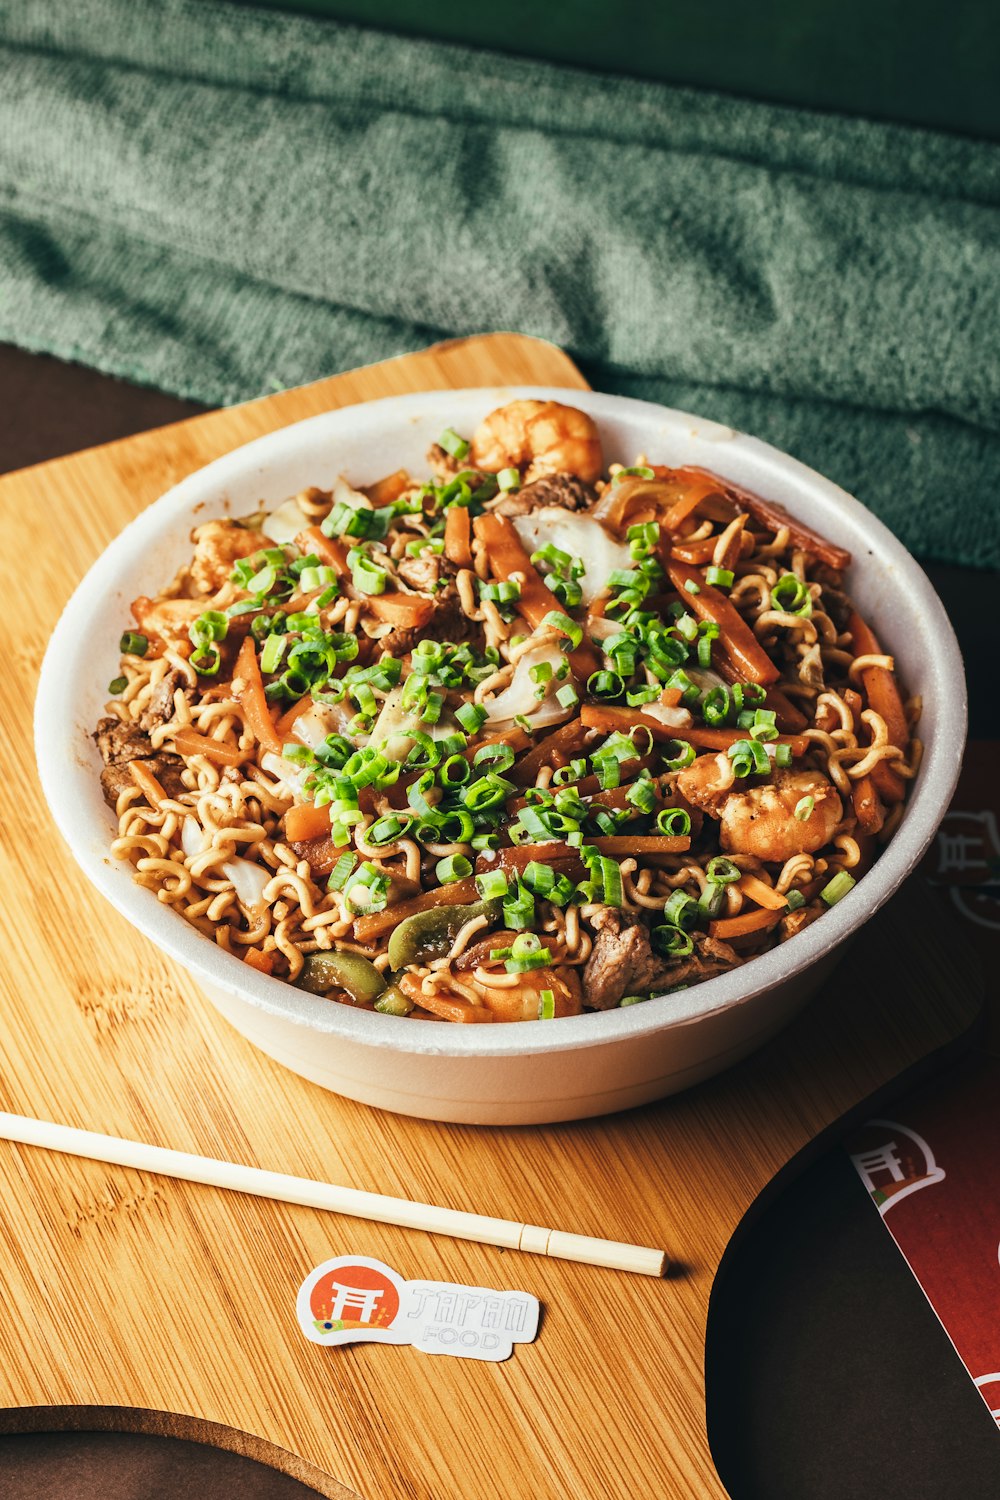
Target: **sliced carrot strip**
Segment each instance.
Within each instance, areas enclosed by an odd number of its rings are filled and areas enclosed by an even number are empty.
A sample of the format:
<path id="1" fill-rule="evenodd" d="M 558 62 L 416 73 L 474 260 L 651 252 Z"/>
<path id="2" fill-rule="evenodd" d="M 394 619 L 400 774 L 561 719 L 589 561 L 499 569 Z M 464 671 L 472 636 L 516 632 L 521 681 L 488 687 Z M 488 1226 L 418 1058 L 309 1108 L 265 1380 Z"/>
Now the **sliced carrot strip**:
<path id="1" fill-rule="evenodd" d="M 470 569 L 473 565 L 471 550 L 471 520 L 468 509 L 463 506 L 451 505 L 446 512 L 444 539 L 444 555 L 457 566 Z"/>
<path id="2" fill-rule="evenodd" d="M 719 642 L 746 680 L 763 685 L 773 683 L 779 676 L 779 669 L 771 660 L 735 607 L 723 593 L 705 582 L 702 574 L 687 564 L 671 561 L 669 568 L 670 579 L 688 607 L 701 618 L 714 621 L 720 628 Z M 693 593 L 685 587 L 690 582 L 698 591 Z"/>
<path id="3" fill-rule="evenodd" d="M 517 753 L 528 748 L 532 743 L 531 737 L 519 726 L 515 726 L 507 730 L 478 740 L 474 744 L 468 745 L 458 753 L 471 762 L 482 748 L 498 744 L 507 744 Z"/>
<path id="4" fill-rule="evenodd" d="M 330 815 L 328 806 L 315 806 L 309 803 L 303 803 L 292 806 L 284 816 L 285 839 L 290 842 L 303 842 L 322 838 L 330 832 Z"/>
<path id="5" fill-rule="evenodd" d="M 712 938 L 726 940 L 736 938 L 752 933 L 770 930 L 782 919 L 783 911 L 759 908 L 709 923 L 709 934 Z"/>
<path id="6" fill-rule="evenodd" d="M 248 634 L 243 642 L 235 664 L 233 679 L 234 694 L 243 709 L 247 725 L 253 735 L 265 749 L 280 755 L 282 743 L 274 724 L 266 697 L 253 638 Z"/>
<path id="7" fill-rule="evenodd" d="M 275 726 L 277 734 L 283 740 L 292 733 L 296 720 L 313 706 L 313 700 L 311 694 L 306 694 L 288 709 L 277 721 Z"/>
<path id="8" fill-rule="evenodd" d="M 305 529 L 294 541 L 303 553 L 317 555 L 322 563 L 332 568 L 340 580 L 350 580 L 351 572 L 347 559 L 348 548 L 340 539 L 327 537 L 317 525 Z"/>
<path id="9" fill-rule="evenodd" d="M 733 744 L 748 737 L 746 732 L 736 729 L 718 729 L 707 727 L 672 728 L 638 710 L 612 705 L 584 704 L 581 709 L 581 720 L 584 725 L 610 731 L 628 732 L 638 726 L 647 729 L 655 740 L 661 743 L 681 741 L 706 749 L 726 750 Z M 789 745 L 794 756 L 805 755 L 810 742 L 802 736 L 780 734 L 774 742 Z"/>
<path id="10" fill-rule="evenodd" d="M 771 910 L 784 912 L 787 908 L 787 898 L 758 877 L 749 872 L 744 872 L 738 883 L 739 889 L 751 900 L 761 907 Z"/>
<path id="11" fill-rule="evenodd" d="M 565 613 L 560 604 L 532 563 L 513 525 L 506 517 L 489 512 L 475 518 L 473 525 L 476 536 L 488 549 L 491 571 L 505 581 L 515 572 L 521 576 L 519 611 L 535 630 L 550 612 Z M 594 647 L 586 639 L 567 656 L 577 674 L 585 679 L 601 665 Z"/>
<path id="12" fill-rule="evenodd" d="M 158 807 L 161 802 L 168 800 L 167 793 L 155 775 L 142 760 L 132 760 L 129 764 L 129 770 L 133 780 L 148 802 L 153 807 Z"/>
<path id="13" fill-rule="evenodd" d="M 877 834 L 881 829 L 885 820 L 885 812 L 877 792 L 872 776 L 865 776 L 853 783 L 851 790 L 853 806 L 861 832 L 868 835 Z"/>
<path id="14" fill-rule="evenodd" d="M 373 507 L 380 508 L 392 503 L 406 490 L 413 485 L 413 481 L 406 469 L 399 469 L 370 485 L 362 487 L 362 491 L 369 499 Z"/>
<path id="15" fill-rule="evenodd" d="M 890 743 L 897 745 L 905 751 L 910 741 L 910 733 L 901 696 L 893 672 L 881 666 L 872 666 L 862 670 L 861 677 L 869 707 L 883 718 L 887 727 Z M 890 763 L 882 761 L 870 773 L 876 789 L 887 802 L 896 803 L 904 799 L 905 793 L 905 782 L 893 769 Z M 873 632 L 856 612 L 851 612 L 848 623 L 856 655 L 881 654 L 881 649 Z"/>
<path id="16" fill-rule="evenodd" d="M 202 755 L 218 763 L 230 766 L 241 765 L 246 754 L 234 745 L 216 740 L 190 729 L 184 729 L 177 732 L 173 738 L 174 746 L 179 754 L 186 756 Z"/>
<path id="17" fill-rule="evenodd" d="M 506 773 L 507 778 L 519 786 L 526 787 L 533 785 L 541 766 L 550 764 L 558 768 L 566 764 L 586 747 L 588 736 L 586 726 L 577 717 L 533 744 L 532 748 Z"/>
<path id="18" fill-rule="evenodd" d="M 625 858 L 632 854 L 670 854 L 686 852 L 690 847 L 691 841 L 689 836 L 647 835 L 643 836 L 629 835 L 597 836 L 587 841 L 604 854 Z"/>
<path id="19" fill-rule="evenodd" d="M 273 951 L 265 953 L 258 949 L 248 948 L 244 954 L 244 962 L 253 969 L 265 975 L 272 975 L 274 966 L 275 956 Z"/>
<path id="20" fill-rule="evenodd" d="M 434 906 L 471 903 L 478 900 L 479 896 L 474 878 L 470 878 L 426 891 L 420 895 L 391 906 L 380 912 L 358 917 L 354 925 L 357 942 L 367 943 L 379 937 L 410 916 Z"/>
<path id="21" fill-rule="evenodd" d="M 421 595 L 394 592 L 381 595 L 366 596 L 365 607 L 380 620 L 392 623 L 395 627 L 404 629 L 413 628 L 419 629 L 431 619 L 435 610 L 434 601 Z"/>

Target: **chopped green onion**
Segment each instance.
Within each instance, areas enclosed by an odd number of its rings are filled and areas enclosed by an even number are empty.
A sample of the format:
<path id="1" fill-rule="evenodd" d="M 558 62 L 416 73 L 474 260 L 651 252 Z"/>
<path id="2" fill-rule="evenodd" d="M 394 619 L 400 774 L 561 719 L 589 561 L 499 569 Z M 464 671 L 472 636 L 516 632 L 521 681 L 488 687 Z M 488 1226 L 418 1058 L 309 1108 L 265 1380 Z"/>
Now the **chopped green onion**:
<path id="1" fill-rule="evenodd" d="M 558 689 L 555 696 L 560 706 L 566 709 L 570 709 L 576 706 L 579 702 L 579 695 L 573 684 L 567 683 Z"/>
<path id="2" fill-rule="evenodd" d="M 546 989 L 541 991 L 539 999 L 538 1016 L 539 1020 L 555 1019 L 555 999 L 554 992 L 550 989 Z"/>
<path id="3" fill-rule="evenodd" d="M 556 872 L 549 866 L 533 860 L 525 868 L 521 877 L 523 884 L 534 895 L 551 901 L 560 906 L 564 906 L 570 899 L 573 893 L 573 884 L 568 878 Z"/>
<path id="4" fill-rule="evenodd" d="M 798 820 L 804 822 L 808 820 L 814 811 L 815 805 L 815 798 L 811 795 L 807 795 L 798 800 L 794 809 L 794 817 Z"/>
<path id="5" fill-rule="evenodd" d="M 508 894 L 509 885 L 507 876 L 503 871 L 498 869 L 476 876 L 476 886 L 480 896 L 484 900 L 490 900 L 504 897 Z"/>
<path id="6" fill-rule="evenodd" d="M 456 710 L 456 718 L 466 732 L 471 735 L 476 734 L 488 717 L 487 710 L 481 706 L 470 702 L 465 702 Z"/>
<path id="7" fill-rule="evenodd" d="M 685 591 L 692 595 L 700 594 L 701 589 L 697 582 L 692 579 L 685 580 L 684 587 Z"/>
<path id="8" fill-rule="evenodd" d="M 623 901 L 623 890 L 620 867 L 616 861 L 606 856 L 599 856 L 599 873 L 601 882 L 603 886 L 603 899 L 605 904 L 617 907 L 621 906 Z"/>
<path id="9" fill-rule="evenodd" d="M 628 477 L 635 477 L 650 480 L 655 477 L 653 470 L 647 466 L 634 466 L 620 468 L 613 477 L 612 484 L 616 484 Z"/>
<path id="10" fill-rule="evenodd" d="M 354 870 L 357 863 L 357 856 L 352 853 L 347 853 L 338 858 L 328 879 L 328 890 L 340 890 Z"/>
<path id="11" fill-rule="evenodd" d="M 650 814 L 655 811 L 658 799 L 656 789 L 651 780 L 647 778 L 636 780 L 626 791 L 626 801 L 644 814 Z"/>
<path id="12" fill-rule="evenodd" d="M 853 888 L 856 883 L 854 879 L 847 871 L 840 870 L 819 893 L 821 898 L 829 907 L 837 904 Z"/>
<path id="13" fill-rule="evenodd" d="M 652 931 L 653 946 L 660 952 L 670 957 L 679 958 L 688 956 L 693 952 L 694 944 L 691 935 L 676 926 L 656 926 Z"/>
<path id="14" fill-rule="evenodd" d="M 720 855 L 711 859 L 706 867 L 706 877 L 709 882 L 724 885 L 738 881 L 741 877 L 741 870 L 732 860 Z"/>
<path id="15" fill-rule="evenodd" d="M 517 490 L 521 484 L 519 469 L 511 467 L 507 467 L 499 471 L 497 475 L 497 482 L 500 490 L 507 492 Z"/>
<path id="16" fill-rule="evenodd" d="M 472 874 L 473 866 L 469 859 L 462 855 L 450 855 L 438 861 L 434 871 L 440 884 L 444 885 L 465 879 Z"/>
<path id="17" fill-rule="evenodd" d="M 713 566 L 706 568 L 705 580 L 708 585 L 723 589 L 730 589 L 734 582 L 734 574 L 731 570 Z"/>
<path id="18" fill-rule="evenodd" d="M 619 1008 L 629 1007 L 639 1003 L 643 1003 L 651 997 L 643 995 L 625 995 L 619 1002 Z"/>
<path id="19" fill-rule="evenodd" d="M 128 678 L 125 676 L 118 676 L 110 681 L 108 688 L 108 692 L 116 696 L 124 692 L 128 685 Z"/>
<path id="20" fill-rule="evenodd" d="M 439 446 L 452 457 L 459 462 L 463 462 L 470 450 L 470 444 L 456 433 L 452 428 L 448 426 L 440 436 L 438 440 Z"/>
<path id="21" fill-rule="evenodd" d="M 276 671 L 280 663 L 285 650 L 289 643 L 287 636 L 272 633 L 266 638 L 260 659 L 260 668 L 263 673 L 270 674 Z"/>
<path id="22" fill-rule="evenodd" d="M 589 694 L 593 697 L 599 699 L 612 699 L 621 695 L 624 690 L 624 682 L 618 673 L 605 670 L 600 670 L 595 672 L 588 678 L 586 686 Z"/>
<path id="23" fill-rule="evenodd" d="M 365 834 L 365 842 L 372 845 L 378 846 L 391 844 L 403 835 L 412 820 L 408 814 L 405 822 L 396 815 L 391 813 L 380 818 L 370 825 Z"/>
<path id="24" fill-rule="evenodd" d="M 691 820 L 690 815 L 685 809 L 677 808 L 664 808 L 658 814 L 656 820 L 656 827 L 661 834 L 670 837 L 681 837 L 689 835 L 691 831 Z"/>
<path id="25" fill-rule="evenodd" d="M 189 660 L 199 674 L 209 676 L 217 674 L 221 663 L 221 656 L 217 646 L 211 643 L 203 643 L 192 654 Z"/>
<path id="26" fill-rule="evenodd" d="M 579 647 L 583 639 L 583 631 L 582 627 L 565 614 L 557 611 L 549 611 L 543 618 L 541 624 L 550 627 L 559 631 L 569 639 L 573 650 Z"/>
<path id="27" fill-rule="evenodd" d="M 794 911 L 802 908 L 805 904 L 805 898 L 801 891 L 794 889 L 790 889 L 785 893 L 789 911 Z"/>
<path id="28" fill-rule="evenodd" d="M 728 749 L 727 754 L 732 761 L 735 775 L 742 778 L 754 774 L 764 774 L 770 771 L 770 762 L 764 746 L 755 739 L 745 739 L 734 742 Z"/>
<path id="29" fill-rule="evenodd" d="M 664 905 L 664 921 L 667 925 L 686 930 L 694 926 L 699 918 L 698 903 L 682 890 L 675 890 Z"/>
<path id="30" fill-rule="evenodd" d="M 148 638 L 143 634 L 127 630 L 122 636 L 119 645 L 120 652 L 141 657 L 145 656 L 149 645 Z"/>
<path id="31" fill-rule="evenodd" d="M 682 740 L 672 740 L 663 749 L 664 764 L 669 771 L 681 770 L 692 764 L 696 757 L 694 746 L 690 743 Z M 675 750 L 674 754 L 668 756 L 667 750 Z"/>
<path id="32" fill-rule="evenodd" d="M 780 611 L 795 613 L 807 619 L 812 613 L 812 600 L 808 586 L 792 573 L 786 573 L 781 576 L 771 590 L 771 605 Z"/>
<path id="33" fill-rule="evenodd" d="M 786 769 L 790 767 L 793 759 L 792 748 L 786 744 L 777 744 L 775 747 L 775 754 L 774 758 L 776 767 L 782 769 Z"/>

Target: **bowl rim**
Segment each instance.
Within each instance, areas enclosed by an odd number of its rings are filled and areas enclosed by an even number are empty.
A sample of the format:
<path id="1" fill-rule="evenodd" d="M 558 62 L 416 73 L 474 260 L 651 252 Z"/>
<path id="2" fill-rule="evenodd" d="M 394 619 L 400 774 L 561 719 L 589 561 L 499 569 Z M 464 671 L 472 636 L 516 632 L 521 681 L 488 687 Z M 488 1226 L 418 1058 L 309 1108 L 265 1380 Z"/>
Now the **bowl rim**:
<path id="1" fill-rule="evenodd" d="M 52 816 L 84 874 L 130 923 L 209 988 L 218 987 L 263 1014 L 367 1048 L 421 1056 L 495 1058 L 563 1053 L 647 1037 L 753 1001 L 755 997 L 801 976 L 871 918 L 918 865 L 949 805 L 962 764 L 967 714 L 964 667 L 947 613 L 922 568 L 882 522 L 838 485 L 777 448 L 705 418 L 635 398 L 553 386 L 514 385 L 414 392 L 338 408 L 283 426 L 236 448 L 194 471 L 140 511 L 98 556 L 69 599 L 50 638 L 41 669 L 35 703 L 35 751 L 41 783 Z M 914 597 L 935 647 L 932 667 L 940 712 L 952 730 L 938 735 L 924 758 L 904 819 L 874 865 L 847 896 L 795 938 L 740 968 L 637 1006 L 564 1018 L 552 1027 L 532 1021 L 485 1027 L 431 1026 L 336 1005 L 254 971 L 210 941 L 131 880 L 123 866 L 90 845 L 80 791 L 81 749 L 67 710 L 77 680 L 72 667 L 104 591 L 109 593 L 153 535 L 163 534 L 197 502 L 212 515 L 227 487 L 309 430 L 377 428 L 414 421 L 442 408 L 454 418 L 456 406 L 517 399 L 567 400 L 596 416 L 622 417 L 657 425 L 663 433 L 680 432 L 724 440 L 724 454 L 748 459 L 756 472 L 791 483 L 864 534 L 887 568 Z M 87 766 L 95 797 L 103 803 L 95 770 Z"/>

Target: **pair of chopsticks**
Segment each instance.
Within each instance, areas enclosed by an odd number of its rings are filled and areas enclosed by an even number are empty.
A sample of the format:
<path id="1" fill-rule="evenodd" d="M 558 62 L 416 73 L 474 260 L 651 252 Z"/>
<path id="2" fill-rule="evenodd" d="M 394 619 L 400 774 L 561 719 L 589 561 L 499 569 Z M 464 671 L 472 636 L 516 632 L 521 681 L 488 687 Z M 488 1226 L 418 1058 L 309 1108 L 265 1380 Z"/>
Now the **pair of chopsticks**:
<path id="1" fill-rule="evenodd" d="M 529 1224 L 449 1209 L 250 1167 L 0 1111 L 0 1139 L 33 1146 L 189 1181 L 359 1218 L 572 1261 L 656 1277 L 664 1276 L 668 1258 L 662 1250 L 600 1239 Z"/>

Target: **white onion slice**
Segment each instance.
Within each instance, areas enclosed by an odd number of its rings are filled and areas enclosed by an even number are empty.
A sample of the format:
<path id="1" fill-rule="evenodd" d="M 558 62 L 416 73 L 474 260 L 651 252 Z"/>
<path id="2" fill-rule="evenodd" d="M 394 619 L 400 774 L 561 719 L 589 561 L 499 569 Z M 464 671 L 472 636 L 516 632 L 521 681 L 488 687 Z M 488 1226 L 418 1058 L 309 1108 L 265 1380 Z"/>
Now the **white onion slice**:
<path id="1" fill-rule="evenodd" d="M 295 498 L 286 501 L 276 509 L 265 516 L 260 528 L 261 534 L 276 544 L 282 546 L 293 543 L 295 539 L 306 527 L 308 523 Z"/>
<path id="2" fill-rule="evenodd" d="M 239 856 L 235 856 L 222 863 L 220 867 L 226 879 L 232 882 L 239 903 L 250 912 L 254 912 L 264 904 L 263 893 L 274 872 Z M 181 844 L 186 857 L 195 857 L 203 852 L 207 843 L 206 835 L 194 817 L 184 817 L 181 828 Z"/>
<path id="3" fill-rule="evenodd" d="M 536 726 L 547 725 L 566 718 L 573 712 L 572 708 L 565 708 L 557 701 L 556 692 L 569 678 L 557 679 L 556 672 L 566 658 L 558 643 L 548 637 L 518 659 L 511 683 L 492 698 L 487 698 L 482 705 L 487 710 L 487 722 L 493 727 L 502 727 L 512 724 L 517 717 L 524 716 Z M 553 674 L 545 685 L 545 695 L 540 699 L 535 696 L 539 685 L 531 677 L 531 668 L 545 662 L 551 663 Z"/>
<path id="4" fill-rule="evenodd" d="M 614 539 L 596 519 L 555 506 L 547 506 L 513 519 L 513 524 L 523 544 L 531 553 L 550 542 L 571 556 L 581 558 L 586 571 L 579 580 L 584 605 L 588 605 L 604 590 L 609 575 L 613 570 L 635 566 L 628 546 Z"/>

